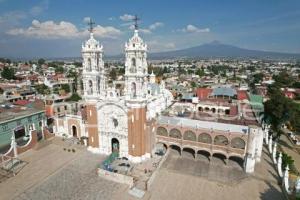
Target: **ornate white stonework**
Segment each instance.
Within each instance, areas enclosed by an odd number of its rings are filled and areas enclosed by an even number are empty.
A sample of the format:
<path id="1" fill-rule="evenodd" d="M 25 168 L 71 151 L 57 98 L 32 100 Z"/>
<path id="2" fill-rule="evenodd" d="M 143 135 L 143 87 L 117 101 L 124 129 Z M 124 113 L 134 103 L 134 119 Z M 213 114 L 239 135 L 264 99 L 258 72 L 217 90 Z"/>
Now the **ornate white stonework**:
<path id="1" fill-rule="evenodd" d="M 146 98 L 147 93 L 148 73 L 147 56 L 146 51 L 147 53 L 147 45 L 143 41 L 138 34 L 138 30 L 135 30 L 133 37 L 129 39 L 129 40 L 125 45 L 125 95 L 127 100 L 142 100 Z"/>
<path id="2" fill-rule="evenodd" d="M 146 112 L 146 120 L 152 119 L 165 109 L 172 103 L 173 97 L 171 93 L 165 88 L 163 80 L 161 84 L 157 84 L 153 73 L 149 76 L 148 72 L 147 57 L 147 46 L 139 35 L 136 29 L 133 36 L 125 45 L 125 81 L 124 95 L 122 96 L 120 91 L 117 92 L 115 86 L 107 87 L 103 58 L 103 47 L 94 37 L 91 30 L 89 39 L 82 45 L 83 71 L 84 100 L 89 104 L 95 105 L 97 110 L 95 114 L 89 113 L 89 115 L 97 117 L 97 126 L 99 142 L 99 147 L 88 146 L 88 150 L 94 153 L 101 153 L 108 154 L 112 153 L 112 139 L 115 138 L 119 143 L 119 153 L 121 157 L 126 157 L 135 162 L 140 162 L 151 157 L 150 152 L 138 157 L 129 155 L 128 139 L 128 119 L 128 114 L 131 108 L 145 108 Z M 83 135 L 94 139 L 87 130 L 87 124 L 82 120 L 80 129 L 84 134 Z M 62 123 L 62 126 L 57 127 L 64 132 L 69 132 L 67 123 Z M 73 117 L 69 114 L 68 119 Z M 68 120 L 65 116 L 63 120 Z M 73 116 L 74 119 L 79 117 Z M 150 82 L 147 81 L 149 77 Z"/>
<path id="3" fill-rule="evenodd" d="M 112 149 L 111 142 L 114 137 L 119 141 L 120 148 L 119 150 L 120 156 L 128 156 L 128 125 L 127 108 L 122 104 L 108 102 L 104 101 L 104 102 L 98 104 L 98 124 L 99 136 L 100 152 L 107 154 L 112 153 Z"/>
<path id="4" fill-rule="evenodd" d="M 84 96 L 86 100 L 96 100 L 104 96 L 105 95 L 106 79 L 104 70 L 103 53 L 103 48 L 98 41 L 94 39 L 93 34 L 91 31 L 89 40 L 86 41 L 82 46 L 83 68 L 83 80 Z"/>

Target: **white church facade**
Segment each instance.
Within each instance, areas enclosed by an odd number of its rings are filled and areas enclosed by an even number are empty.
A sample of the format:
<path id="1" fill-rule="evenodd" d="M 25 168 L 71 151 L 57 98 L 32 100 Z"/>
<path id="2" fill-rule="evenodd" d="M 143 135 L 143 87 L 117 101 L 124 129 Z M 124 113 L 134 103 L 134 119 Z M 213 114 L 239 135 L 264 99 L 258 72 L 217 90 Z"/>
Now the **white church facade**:
<path id="1" fill-rule="evenodd" d="M 76 137 L 88 137 L 89 150 L 96 153 L 110 154 L 113 150 L 113 144 L 117 143 L 118 152 L 121 157 L 127 157 L 133 161 L 138 162 L 150 157 L 155 143 L 153 121 L 157 115 L 171 105 L 173 98 L 172 93 L 165 88 L 163 80 L 160 85 L 156 83 L 154 74 L 148 74 L 147 53 L 147 46 L 139 35 L 138 29 L 135 29 L 134 34 L 125 45 L 125 60 L 124 91 L 119 91 L 113 87 L 108 87 L 103 58 L 103 47 L 94 37 L 92 31 L 89 38 L 82 46 L 83 68 L 82 78 L 84 95 L 83 96 L 85 107 L 85 117 L 76 115 L 68 115 L 56 119 L 56 130 L 59 135 L 65 134 L 74 136 L 73 132 L 76 130 Z"/>
<path id="2" fill-rule="evenodd" d="M 110 154 L 115 151 L 118 151 L 120 157 L 126 157 L 134 162 L 140 162 L 152 156 L 155 152 L 156 143 L 162 143 L 167 147 L 177 146 L 182 151 L 189 147 L 194 153 L 196 158 L 198 152 L 206 151 L 211 156 L 218 154 L 223 154 L 229 160 L 231 156 L 240 157 L 243 161 L 245 171 L 249 173 L 253 172 L 256 163 L 260 162 L 263 140 L 263 132 L 261 127 L 254 126 L 240 126 L 228 124 L 222 124 L 214 122 L 204 122 L 188 119 L 166 118 L 161 116 L 161 112 L 168 108 L 173 102 L 173 96 L 170 91 L 166 89 L 163 81 L 159 84 L 156 83 L 154 74 L 148 72 L 147 55 L 147 46 L 140 36 L 137 27 L 133 35 L 125 45 L 125 63 L 124 88 L 121 92 L 113 86 L 109 88 L 105 71 L 103 57 L 103 46 L 94 38 L 92 30 L 89 38 L 82 46 L 83 70 L 82 77 L 84 94 L 83 99 L 84 108 L 79 115 L 67 115 L 55 118 L 55 133 L 60 136 L 67 135 L 68 137 L 87 138 L 88 150 L 95 153 Z"/>

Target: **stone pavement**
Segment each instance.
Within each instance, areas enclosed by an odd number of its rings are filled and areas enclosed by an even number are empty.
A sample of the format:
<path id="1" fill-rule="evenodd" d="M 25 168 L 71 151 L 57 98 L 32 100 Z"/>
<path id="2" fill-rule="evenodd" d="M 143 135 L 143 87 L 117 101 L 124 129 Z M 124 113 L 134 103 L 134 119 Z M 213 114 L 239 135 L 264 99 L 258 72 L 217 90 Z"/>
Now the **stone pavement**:
<path id="1" fill-rule="evenodd" d="M 18 200 L 25 200 L 34 199 L 38 200 L 41 199 L 45 200 L 58 199 L 62 200 L 75 199 L 94 199 L 101 200 L 112 199 L 114 195 L 120 191 L 125 191 L 127 188 L 127 186 L 103 179 L 96 175 L 96 170 L 97 166 L 102 159 L 99 159 L 99 155 L 92 154 L 88 152 L 85 152 L 65 167 L 53 175 L 44 180 L 42 183 L 24 192 L 15 199 Z"/>
<path id="2" fill-rule="evenodd" d="M 30 163 L 16 176 L 0 184 L 0 200 L 10 199 L 23 200 L 72 199 L 76 199 L 135 200 L 137 199 L 128 194 L 128 186 L 103 179 L 97 176 L 96 171 L 97 166 L 104 160 L 104 156 L 87 152 L 85 148 L 73 146 L 69 148 L 76 148 L 76 153 L 63 150 L 64 144 L 54 140 L 53 142 L 38 150 L 31 150 L 19 156 L 24 160 Z M 237 166 L 227 168 L 223 166 L 215 167 L 208 166 L 205 162 L 196 161 L 191 158 L 168 157 L 158 173 L 150 191 L 146 193 L 143 199 L 146 200 L 151 199 L 155 200 L 198 199 L 212 200 L 225 199 L 243 199 L 247 200 L 264 199 L 269 199 L 276 200 L 283 199 L 277 178 L 276 172 L 272 166 L 271 160 L 268 154 L 264 152 L 262 161 L 256 168 L 256 172 L 250 176 L 245 176 Z"/>
<path id="3" fill-rule="evenodd" d="M 263 153 L 263 157 L 261 163 L 257 165 L 256 170 L 254 174 L 245 178 L 234 184 L 222 183 L 219 181 L 211 181 L 204 177 L 201 177 L 201 173 L 191 170 L 184 172 L 180 169 L 169 170 L 169 163 L 164 164 L 160 170 L 158 175 L 154 181 L 150 194 L 150 199 L 157 200 L 174 200 L 178 199 L 201 200 L 241 200 L 239 199 L 248 200 L 264 199 L 267 200 L 279 200 L 284 199 L 279 185 L 276 172 L 272 166 L 270 157 L 267 153 Z M 224 170 L 221 166 L 217 176 L 221 177 Z M 198 162 L 194 162 L 194 165 L 198 165 L 201 170 L 204 167 Z"/>
<path id="4" fill-rule="evenodd" d="M 127 192 L 127 185 L 118 184 L 113 182 L 102 179 L 96 175 L 96 167 L 104 160 L 104 156 L 92 154 L 81 147 L 65 145 L 66 144 L 60 142 L 60 139 L 55 139 L 53 142 L 38 150 L 30 150 L 20 155 L 20 159 L 27 161 L 28 163 L 20 173 L 4 182 L 0 183 L 0 200 L 13 199 L 23 200 L 26 199 L 40 200 L 55 199 L 114 199 L 113 196 L 122 194 Z M 75 153 L 62 150 L 67 147 L 76 149 Z"/>
<path id="5" fill-rule="evenodd" d="M 281 145 L 281 146 L 286 153 L 291 156 L 294 160 L 294 164 L 297 169 L 300 170 L 300 157 L 299 153 L 295 150 L 294 145 L 295 144 L 292 144 L 290 140 L 289 140 L 285 134 L 282 134 L 280 137 L 279 145 L 280 143 Z"/>

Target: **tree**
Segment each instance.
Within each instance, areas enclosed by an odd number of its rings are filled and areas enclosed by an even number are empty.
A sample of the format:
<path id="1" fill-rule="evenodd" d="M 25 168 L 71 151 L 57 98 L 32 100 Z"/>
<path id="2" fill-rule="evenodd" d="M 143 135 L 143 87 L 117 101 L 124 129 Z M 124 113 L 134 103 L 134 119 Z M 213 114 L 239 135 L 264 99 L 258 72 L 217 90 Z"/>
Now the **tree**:
<path id="1" fill-rule="evenodd" d="M 2 78 L 9 80 L 15 79 L 15 73 L 13 68 L 5 67 L 4 67 L 2 72 L 1 73 Z"/>
<path id="2" fill-rule="evenodd" d="M 77 102 L 82 99 L 77 93 L 73 93 L 71 97 L 66 100 L 69 101 L 76 101 Z"/>
<path id="3" fill-rule="evenodd" d="M 194 81 L 192 82 L 191 83 L 191 87 L 193 88 L 197 87 L 197 85 Z"/>
<path id="4" fill-rule="evenodd" d="M 280 72 L 278 75 L 274 75 L 273 78 L 275 80 L 275 84 L 279 86 L 280 87 L 288 87 L 292 85 L 293 84 L 293 80 L 290 76 L 286 71 L 284 71 Z"/>
<path id="5" fill-rule="evenodd" d="M 40 84 L 42 85 L 37 85 L 35 88 L 38 93 L 44 95 L 50 94 L 50 89 L 44 84 Z"/>
<path id="6" fill-rule="evenodd" d="M 204 70 L 202 67 L 201 69 L 197 69 L 196 73 L 199 77 L 203 77 L 205 74 Z"/>
<path id="7" fill-rule="evenodd" d="M 38 64 L 41 65 L 45 64 L 45 60 L 42 58 L 41 58 L 38 60 Z"/>
<path id="8" fill-rule="evenodd" d="M 284 96 L 284 95 L 281 91 L 279 85 L 281 85 L 276 83 L 270 86 L 269 85 L 268 92 L 269 100 L 264 103 L 265 116 L 269 118 L 270 123 L 272 131 L 277 135 L 275 135 L 276 139 L 278 139 L 282 133 L 281 128 L 282 125 L 288 122 L 290 123 L 290 124 L 295 130 L 300 131 L 300 109 L 298 104 L 294 102 L 290 99 Z"/>
<path id="9" fill-rule="evenodd" d="M 61 66 L 59 66 L 55 68 L 55 73 L 64 73 L 64 68 Z"/>
<path id="10" fill-rule="evenodd" d="M 69 93 L 71 91 L 70 88 L 69 84 L 63 84 L 61 85 L 61 89 L 62 89 L 67 93 Z"/>
<path id="11" fill-rule="evenodd" d="M 109 74 L 111 80 L 116 80 L 117 74 L 116 70 L 114 69 L 116 68 L 112 68 Z"/>
<path id="12" fill-rule="evenodd" d="M 286 153 L 282 153 L 282 169 L 285 169 L 288 164 L 290 168 L 291 168 L 291 167 L 294 163 L 294 161 L 291 156 L 287 155 Z"/>

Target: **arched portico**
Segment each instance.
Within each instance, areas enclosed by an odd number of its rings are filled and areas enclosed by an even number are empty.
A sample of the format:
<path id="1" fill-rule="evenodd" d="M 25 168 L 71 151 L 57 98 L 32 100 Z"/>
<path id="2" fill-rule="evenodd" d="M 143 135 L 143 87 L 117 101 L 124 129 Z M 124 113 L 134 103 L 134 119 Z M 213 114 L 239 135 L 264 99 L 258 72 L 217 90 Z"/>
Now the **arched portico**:
<path id="1" fill-rule="evenodd" d="M 183 147 L 182 151 L 182 155 L 187 157 L 194 158 L 195 158 L 195 150 L 189 147 Z"/>
<path id="2" fill-rule="evenodd" d="M 236 167 L 243 169 L 244 165 L 244 159 L 239 156 L 230 156 L 228 160 L 228 164 L 231 166 Z"/>
<path id="3" fill-rule="evenodd" d="M 209 151 L 205 150 L 198 150 L 197 153 L 197 155 L 196 155 L 199 160 L 206 160 L 210 161 L 211 157 L 210 159 L 211 155 L 211 153 Z"/>
<path id="4" fill-rule="evenodd" d="M 212 157 L 212 161 L 215 163 L 220 164 L 220 163 L 227 164 L 227 159 L 226 155 L 222 154 L 223 153 L 215 152 L 217 153 L 213 153 Z"/>
<path id="5" fill-rule="evenodd" d="M 169 145 L 170 151 L 171 149 L 173 153 L 174 152 L 178 153 L 179 157 L 181 154 L 181 148 L 178 146 L 174 144 L 170 144 L 172 145 Z"/>

